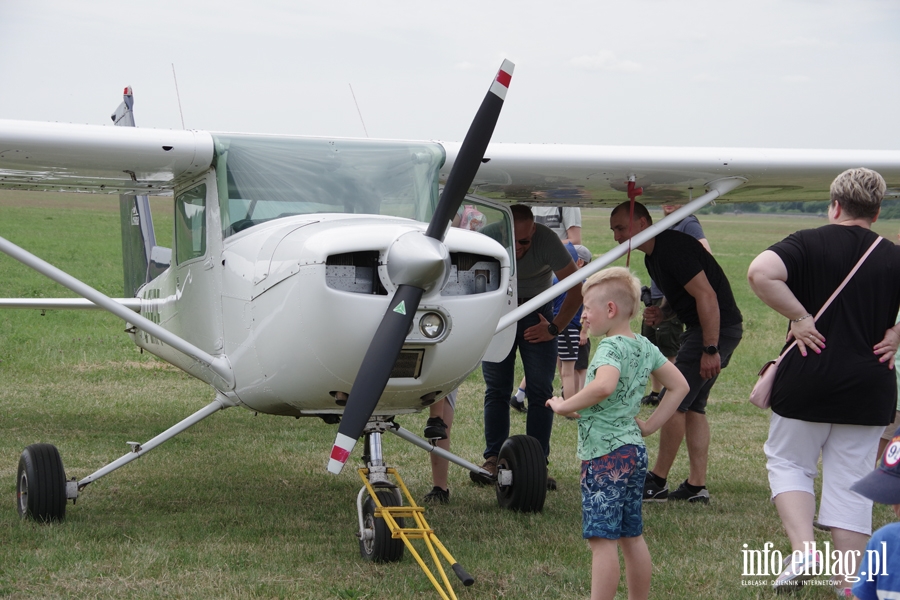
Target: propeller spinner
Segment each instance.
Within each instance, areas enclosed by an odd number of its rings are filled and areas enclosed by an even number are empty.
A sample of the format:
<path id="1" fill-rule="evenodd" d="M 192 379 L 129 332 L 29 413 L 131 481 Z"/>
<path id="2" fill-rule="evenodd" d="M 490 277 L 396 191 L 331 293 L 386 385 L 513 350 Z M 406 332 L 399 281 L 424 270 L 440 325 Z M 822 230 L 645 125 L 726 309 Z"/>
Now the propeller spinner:
<path id="1" fill-rule="evenodd" d="M 384 391 L 425 289 L 442 283 L 449 270 L 449 255 L 442 242 L 451 221 L 459 209 L 483 159 L 501 110 L 514 68 L 512 61 L 504 60 L 466 135 L 447 180 L 435 212 L 423 237 L 415 240 L 409 233 L 398 239 L 388 252 L 390 278 L 398 287 L 371 342 L 350 392 L 328 464 L 328 471 L 337 474 L 341 471 Z"/>

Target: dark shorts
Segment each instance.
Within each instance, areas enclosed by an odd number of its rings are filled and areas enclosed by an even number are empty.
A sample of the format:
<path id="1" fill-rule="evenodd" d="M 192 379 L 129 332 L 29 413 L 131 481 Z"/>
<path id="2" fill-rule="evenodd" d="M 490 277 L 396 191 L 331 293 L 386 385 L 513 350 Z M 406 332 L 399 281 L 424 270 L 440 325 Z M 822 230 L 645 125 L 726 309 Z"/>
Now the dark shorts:
<path id="1" fill-rule="evenodd" d="M 622 537 L 636 537 L 642 535 L 643 526 L 641 513 L 643 489 L 648 467 L 647 451 L 644 446 L 625 445 L 606 455 L 586 461 L 582 461 L 581 480 L 583 519 L 583 535 L 585 539 L 593 538 L 618 539 Z"/>
<path id="2" fill-rule="evenodd" d="M 586 343 L 579 347 L 578 357 L 575 364 L 575 370 L 587 370 L 590 362 L 591 344 L 590 339 L 587 339 Z"/>
<path id="3" fill-rule="evenodd" d="M 700 364 L 704 347 L 701 327 L 697 326 L 687 329 L 681 337 L 681 347 L 675 358 L 675 365 L 681 372 L 690 386 L 690 390 L 678 409 L 681 412 L 693 411 L 700 414 L 704 414 L 710 392 L 718 376 L 708 379 L 703 379 L 700 375 Z M 743 326 L 739 324 L 721 328 L 718 344 L 722 370 L 729 364 L 731 356 L 741 340 Z M 664 389 L 659 399 L 661 400 L 665 392 Z"/>
<path id="4" fill-rule="evenodd" d="M 641 334 L 657 346 L 663 355 L 668 358 L 676 357 L 681 344 L 681 337 L 684 331 L 684 324 L 675 316 L 673 315 L 654 327 L 649 326 L 642 322 Z M 658 301 L 653 304 L 658 305 Z"/>
<path id="5" fill-rule="evenodd" d="M 561 361 L 574 361 L 578 359 L 579 347 L 580 329 L 570 326 L 559 333 L 558 340 L 558 356 Z"/>

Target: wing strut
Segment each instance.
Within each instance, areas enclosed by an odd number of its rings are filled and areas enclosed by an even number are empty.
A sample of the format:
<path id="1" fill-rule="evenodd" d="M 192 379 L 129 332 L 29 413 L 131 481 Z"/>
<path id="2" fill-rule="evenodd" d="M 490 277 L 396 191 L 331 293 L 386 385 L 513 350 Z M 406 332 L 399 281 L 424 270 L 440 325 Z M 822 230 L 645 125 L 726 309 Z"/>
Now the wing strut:
<path id="1" fill-rule="evenodd" d="M 236 405 L 221 394 L 218 394 L 215 400 L 204 407 L 143 444 L 127 442 L 132 446 L 132 450 L 123 456 L 77 482 L 77 491 L 81 490 L 89 484 L 137 459 L 202 420 L 221 410 Z"/>
<path id="2" fill-rule="evenodd" d="M 217 383 L 216 388 L 225 391 L 233 389 L 235 384 L 233 371 L 229 362 L 225 356 L 213 356 L 123 305 L 81 281 L 0 236 L 0 251 L 19 261 L 43 275 L 117 316 L 141 330 L 155 337 L 195 360 L 212 372 Z"/>
<path id="3" fill-rule="evenodd" d="M 586 278 L 611 264 L 626 254 L 629 250 L 628 245 L 623 243 L 614 248 L 535 297 L 501 317 L 495 331 L 495 335 L 566 291 L 582 283 Z M 708 192 L 685 205 L 633 237 L 634 246 L 638 247 L 658 234 L 683 219 L 693 214 L 707 204 L 738 187 L 747 181 L 744 177 L 731 177 L 716 180 L 707 184 Z"/>

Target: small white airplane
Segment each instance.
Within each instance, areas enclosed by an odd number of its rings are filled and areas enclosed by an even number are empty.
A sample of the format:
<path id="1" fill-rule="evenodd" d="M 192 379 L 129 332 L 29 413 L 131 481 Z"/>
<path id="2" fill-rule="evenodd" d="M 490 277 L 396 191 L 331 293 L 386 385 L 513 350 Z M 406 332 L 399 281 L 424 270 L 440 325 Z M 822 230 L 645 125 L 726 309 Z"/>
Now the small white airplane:
<path id="1" fill-rule="evenodd" d="M 104 309 L 124 319 L 134 344 L 214 387 L 215 401 L 90 475 L 68 481 L 57 448 L 38 443 L 23 450 L 17 476 L 17 509 L 22 516 L 46 522 L 64 518 L 67 500 L 75 500 L 87 485 L 129 463 L 221 409 L 237 406 L 268 414 L 320 418 L 340 425 L 326 468 L 339 474 L 360 436 L 365 436 L 363 487 L 357 500 L 361 553 L 371 560 L 396 560 L 404 546 L 376 522 L 382 506 L 402 503 L 393 484 L 381 449 L 381 435 L 387 431 L 470 470 L 483 473 L 479 466 L 438 448 L 399 426 L 394 417 L 419 412 L 458 386 L 484 360 L 501 360 L 511 347 L 517 320 L 626 253 L 621 245 L 546 292 L 517 307 L 512 219 L 507 204 L 518 202 L 587 206 L 616 204 L 642 194 L 647 203 L 679 203 L 685 206 L 632 239 L 634 247 L 729 191 L 735 201 L 758 201 L 774 190 L 795 190 L 798 197 L 825 200 L 830 182 L 844 169 L 861 165 L 880 171 L 894 191 L 900 187 L 900 151 L 529 145 L 489 143 L 514 67 L 504 60 L 464 140 L 460 143 L 339 139 L 134 128 L 130 88 L 113 119 L 119 127 L 0 120 L 0 188 L 121 194 L 126 297 L 112 299 L 0 237 L 0 250 L 80 295 L 83 299 L 0 299 L 0 308 Z M 516 435 L 503 446 L 496 491 L 500 506 L 521 511 L 541 511 L 545 500 L 546 474 L 541 448 L 535 439 Z M 157 247 L 146 195 L 174 195 L 174 249 Z M 479 232 L 451 226 L 463 203 L 475 205 L 487 222 Z"/>

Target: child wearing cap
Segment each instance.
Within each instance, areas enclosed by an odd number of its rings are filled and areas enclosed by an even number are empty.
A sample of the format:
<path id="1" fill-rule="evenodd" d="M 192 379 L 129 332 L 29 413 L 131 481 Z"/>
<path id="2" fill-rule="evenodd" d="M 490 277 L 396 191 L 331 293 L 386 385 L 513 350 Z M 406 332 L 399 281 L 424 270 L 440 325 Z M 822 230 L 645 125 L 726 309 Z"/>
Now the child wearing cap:
<path id="1" fill-rule="evenodd" d="M 876 531 L 869 540 L 866 550 L 866 554 L 862 557 L 859 578 L 852 588 L 852 596 L 863 600 L 894 599 L 900 598 L 900 522 L 889 524 Z M 897 429 L 884 451 L 881 465 L 868 475 L 851 486 L 851 490 L 878 503 L 891 505 L 895 514 L 900 518 L 900 429 Z M 886 564 L 877 569 L 871 568 L 865 557 L 879 555 L 886 557 Z M 865 573 L 866 569 L 874 572 Z"/>

